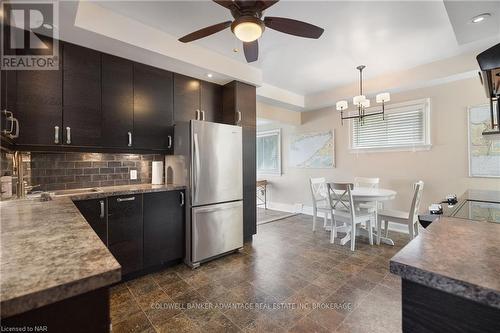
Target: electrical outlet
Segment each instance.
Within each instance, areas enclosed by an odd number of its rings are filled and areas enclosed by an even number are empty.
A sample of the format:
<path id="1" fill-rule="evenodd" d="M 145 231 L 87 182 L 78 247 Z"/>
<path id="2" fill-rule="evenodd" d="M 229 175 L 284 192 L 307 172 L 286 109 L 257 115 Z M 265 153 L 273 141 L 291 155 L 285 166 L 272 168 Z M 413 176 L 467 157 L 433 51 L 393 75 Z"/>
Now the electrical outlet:
<path id="1" fill-rule="evenodd" d="M 137 170 L 133 169 L 131 170 L 130 171 L 130 180 L 137 180 Z"/>

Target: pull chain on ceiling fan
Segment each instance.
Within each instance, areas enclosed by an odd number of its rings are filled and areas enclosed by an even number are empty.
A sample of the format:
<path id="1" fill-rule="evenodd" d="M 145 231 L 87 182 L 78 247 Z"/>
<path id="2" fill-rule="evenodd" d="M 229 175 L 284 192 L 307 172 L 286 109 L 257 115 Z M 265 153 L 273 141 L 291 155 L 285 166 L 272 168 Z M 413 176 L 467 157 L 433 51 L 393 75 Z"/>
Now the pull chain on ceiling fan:
<path id="1" fill-rule="evenodd" d="M 232 1 L 228 0 L 212 0 L 216 3 L 229 10 L 234 19 L 233 21 L 227 21 L 209 26 L 191 33 L 180 38 L 179 41 L 186 43 L 209 36 L 230 27 L 233 33 L 237 38 L 243 42 L 243 49 L 247 62 L 255 62 L 258 58 L 258 38 L 260 38 L 266 27 L 284 33 L 300 37 L 318 39 L 324 31 L 324 29 L 308 23 L 288 18 L 267 16 L 262 19 L 263 13 L 266 9 L 277 3 L 280 0 L 236 0 Z"/>

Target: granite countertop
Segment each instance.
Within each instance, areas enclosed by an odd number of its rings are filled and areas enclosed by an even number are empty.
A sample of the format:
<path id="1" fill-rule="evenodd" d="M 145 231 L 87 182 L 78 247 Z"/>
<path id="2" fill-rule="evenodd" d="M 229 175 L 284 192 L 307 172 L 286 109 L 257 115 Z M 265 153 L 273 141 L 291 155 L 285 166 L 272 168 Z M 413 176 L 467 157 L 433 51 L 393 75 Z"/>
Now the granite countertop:
<path id="1" fill-rule="evenodd" d="M 75 194 L 64 195 L 70 197 L 74 201 L 93 199 L 97 199 L 112 196 L 126 195 L 144 193 L 160 192 L 177 190 L 181 190 L 187 188 L 183 185 L 169 184 L 163 185 L 141 184 L 131 185 L 115 186 L 103 187 L 95 188 L 99 191 L 95 192 L 91 192 Z"/>
<path id="2" fill-rule="evenodd" d="M 392 258 L 390 262 L 390 271 L 394 274 L 398 275 L 405 279 L 489 306 L 500 309 L 500 247 L 498 246 L 500 238 L 500 224 L 468 220 L 449 217 L 442 217 L 420 232 L 420 236 L 415 238 Z"/>
<path id="3" fill-rule="evenodd" d="M 103 287 L 108 286 L 121 280 L 121 267 L 77 209 L 72 201 L 99 198 L 117 195 L 166 191 L 184 189 L 185 186 L 140 184 L 134 185 L 105 187 L 99 188 L 99 192 L 83 193 L 55 197 L 52 201 L 41 202 L 39 198 L 15 200 L 0 202 L 1 218 L 0 293 L 0 306 L 2 318 L 18 314 Z"/>

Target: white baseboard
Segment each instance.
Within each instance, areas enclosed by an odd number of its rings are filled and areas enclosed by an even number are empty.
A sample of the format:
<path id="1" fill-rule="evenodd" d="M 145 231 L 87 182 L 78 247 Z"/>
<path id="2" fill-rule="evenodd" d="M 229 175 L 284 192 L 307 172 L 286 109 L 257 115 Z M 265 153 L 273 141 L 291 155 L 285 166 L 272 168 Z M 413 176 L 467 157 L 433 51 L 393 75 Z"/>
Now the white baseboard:
<path id="1" fill-rule="evenodd" d="M 300 203 L 292 204 L 281 203 L 273 202 L 268 202 L 266 206 L 270 209 L 284 212 L 295 213 L 299 213 L 312 216 L 313 214 L 313 210 L 312 206 L 306 206 Z M 408 227 L 402 224 L 389 222 L 389 230 L 402 233 L 409 234 Z M 317 216 L 324 217 L 324 213 L 319 211 Z"/>

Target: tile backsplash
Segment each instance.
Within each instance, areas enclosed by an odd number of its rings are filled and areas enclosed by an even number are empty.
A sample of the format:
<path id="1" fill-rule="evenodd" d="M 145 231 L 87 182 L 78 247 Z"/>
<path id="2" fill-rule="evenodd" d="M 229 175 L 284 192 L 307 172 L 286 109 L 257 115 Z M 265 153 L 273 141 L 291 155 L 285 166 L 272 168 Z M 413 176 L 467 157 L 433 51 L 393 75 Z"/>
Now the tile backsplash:
<path id="1" fill-rule="evenodd" d="M 121 154 L 99 153 L 48 153 L 30 152 L 28 166 L 30 176 L 28 181 L 29 185 L 40 185 L 34 189 L 44 191 L 81 188 L 147 183 L 151 182 L 152 174 L 151 176 L 152 161 L 163 161 L 165 156 L 156 154 Z M 130 170 L 137 170 L 137 180 L 130 180 Z"/>

